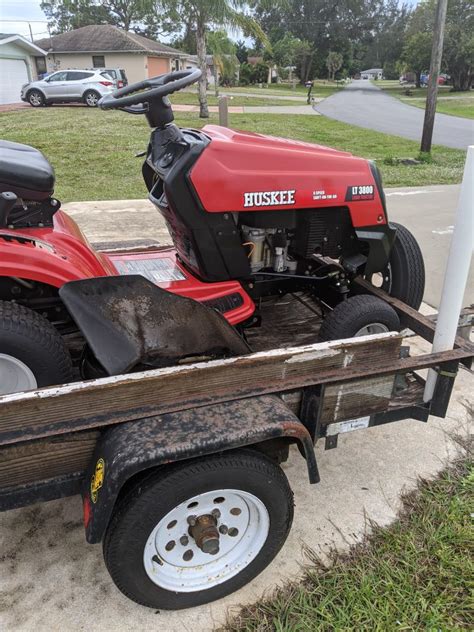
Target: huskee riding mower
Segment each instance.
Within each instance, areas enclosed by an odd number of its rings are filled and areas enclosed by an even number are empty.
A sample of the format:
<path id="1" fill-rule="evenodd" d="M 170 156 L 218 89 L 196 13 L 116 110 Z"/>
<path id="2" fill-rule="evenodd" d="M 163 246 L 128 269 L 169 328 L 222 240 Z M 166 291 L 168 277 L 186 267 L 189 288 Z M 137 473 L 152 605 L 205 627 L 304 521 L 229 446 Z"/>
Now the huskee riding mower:
<path id="1" fill-rule="evenodd" d="M 54 196 L 54 171 L 44 156 L 32 147 L 10 142 L 0 142 L 0 395 L 68 382 L 80 376 L 85 379 L 177 364 L 198 357 L 215 358 L 248 352 L 248 333 L 263 325 L 261 304 L 288 295 L 304 296 L 321 312 L 320 340 L 339 339 L 400 329 L 399 318 L 392 307 L 379 298 L 362 293 L 354 279 L 362 277 L 418 310 L 424 292 L 424 267 L 421 252 L 413 236 L 404 226 L 389 223 L 379 171 L 373 162 L 324 146 L 208 125 L 201 130 L 176 127 L 168 95 L 199 80 L 199 70 L 173 72 L 120 89 L 100 100 L 100 107 L 145 115 L 152 130 L 142 170 L 149 197 L 165 220 L 175 248 L 96 252 Z"/>

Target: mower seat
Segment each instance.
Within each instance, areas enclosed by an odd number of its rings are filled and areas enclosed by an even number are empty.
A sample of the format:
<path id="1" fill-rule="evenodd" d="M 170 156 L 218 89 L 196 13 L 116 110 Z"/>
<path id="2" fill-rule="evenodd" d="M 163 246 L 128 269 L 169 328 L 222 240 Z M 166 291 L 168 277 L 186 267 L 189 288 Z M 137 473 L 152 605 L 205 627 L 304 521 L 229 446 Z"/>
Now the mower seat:
<path id="1" fill-rule="evenodd" d="M 24 200 L 43 200 L 49 198 L 53 192 L 55 179 L 53 168 L 41 152 L 30 146 L 12 142 L 0 140 L 0 192 L 12 192 Z"/>

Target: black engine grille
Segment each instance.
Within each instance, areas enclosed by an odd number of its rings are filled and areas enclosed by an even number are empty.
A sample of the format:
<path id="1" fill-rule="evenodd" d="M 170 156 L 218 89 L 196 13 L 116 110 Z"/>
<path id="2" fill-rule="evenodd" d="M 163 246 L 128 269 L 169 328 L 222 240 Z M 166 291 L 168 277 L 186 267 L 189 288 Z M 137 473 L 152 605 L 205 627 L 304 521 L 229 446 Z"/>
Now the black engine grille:
<path id="1" fill-rule="evenodd" d="M 330 208 L 305 211 L 297 213 L 297 223 L 293 245 L 293 250 L 299 257 L 310 258 L 312 254 L 319 254 L 333 258 L 337 258 L 351 247 L 352 239 L 355 235 L 348 209 L 344 207 L 334 207 Z"/>

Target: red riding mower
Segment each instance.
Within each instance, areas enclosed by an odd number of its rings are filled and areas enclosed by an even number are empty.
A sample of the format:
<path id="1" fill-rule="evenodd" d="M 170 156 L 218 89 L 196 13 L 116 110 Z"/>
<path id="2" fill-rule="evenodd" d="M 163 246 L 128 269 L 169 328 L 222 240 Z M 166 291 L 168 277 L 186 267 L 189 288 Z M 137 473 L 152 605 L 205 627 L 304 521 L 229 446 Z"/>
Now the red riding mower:
<path id="1" fill-rule="evenodd" d="M 264 298 L 302 292 L 322 308 L 325 317 L 318 336 L 324 340 L 399 329 L 400 325 L 395 311 L 381 299 L 358 293 L 353 280 L 360 275 L 417 309 L 424 292 L 424 267 L 421 252 L 413 236 L 402 226 L 389 223 L 379 171 L 373 162 L 322 146 L 208 125 L 201 130 L 177 128 L 167 95 L 198 81 L 199 70 L 173 72 L 120 89 L 100 100 L 100 107 L 145 115 L 152 129 L 142 172 L 150 199 L 165 219 L 175 247 L 129 252 L 100 252 L 93 250 L 73 220 L 60 210 L 60 202 L 53 197 L 54 171 L 42 153 L 28 146 L 9 142 L 0 145 L 0 394 L 67 382 L 80 376 L 84 379 L 174 364 L 193 357 L 221 357 L 248 352 L 246 329 L 260 326 L 259 304 Z"/>

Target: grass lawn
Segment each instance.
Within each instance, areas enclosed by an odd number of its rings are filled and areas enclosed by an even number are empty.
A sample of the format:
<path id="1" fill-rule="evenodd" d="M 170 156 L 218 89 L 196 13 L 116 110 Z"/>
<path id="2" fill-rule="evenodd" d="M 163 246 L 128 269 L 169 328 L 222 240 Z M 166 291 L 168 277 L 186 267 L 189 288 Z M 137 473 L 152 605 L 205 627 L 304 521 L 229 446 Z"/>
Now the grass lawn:
<path id="1" fill-rule="evenodd" d="M 0 114 L 0 127 L 4 139 L 32 145 L 44 152 L 55 168 L 57 179 L 56 195 L 64 202 L 70 201 L 143 198 L 147 194 L 141 176 L 141 160 L 134 155 L 146 148 L 150 131 L 144 117 L 127 115 L 121 112 L 109 112 L 83 107 L 58 106 L 48 108 L 19 110 Z M 409 186 L 461 182 L 465 152 L 441 147 L 433 148 L 433 163 L 408 166 L 397 164 L 384 164 L 394 162 L 391 158 L 414 157 L 418 152 L 418 143 L 401 138 L 359 128 L 318 116 L 284 116 L 277 114 L 230 114 L 231 127 L 313 142 L 349 151 L 366 158 L 377 159 L 386 186 Z M 205 123 L 194 113 L 180 113 L 175 119 L 179 126 L 200 127 Z M 208 122 L 217 123 L 217 115 L 213 114 Z"/>
<path id="2" fill-rule="evenodd" d="M 299 105 L 299 102 L 293 100 L 277 99 L 267 98 L 256 96 L 238 96 L 236 95 L 229 99 L 229 106 L 272 106 Z M 181 91 L 170 96 L 171 103 L 180 104 L 193 105 L 198 106 L 199 102 L 197 94 L 192 92 L 185 92 Z M 218 98 L 209 94 L 207 98 L 209 106 L 218 105 Z M 306 102 L 302 96 L 301 103 L 303 106 Z M 227 93 L 227 90 L 221 90 L 222 94 Z"/>
<path id="3" fill-rule="evenodd" d="M 458 98 L 442 99 L 437 101 L 437 105 L 436 112 L 467 118 L 474 119 L 474 98 L 468 98 Z M 414 100 L 409 98 L 403 98 L 402 101 L 410 105 L 413 105 L 420 108 L 425 109 L 425 101 Z"/>
<path id="4" fill-rule="evenodd" d="M 362 544 L 354 547 L 346 554 L 333 554 L 331 561 L 326 565 L 314 555 L 301 583 L 290 584 L 263 601 L 243 609 L 224 629 L 228 632 L 304 632 L 361 631 L 365 632 L 416 631 L 436 632 L 474 630 L 474 613 L 471 589 L 474 577 L 472 513 L 474 509 L 474 470 L 472 460 L 458 463 L 431 482 L 422 482 L 418 490 L 405 497 L 403 509 L 398 520 L 388 528 L 375 527 L 373 534 Z"/>
<path id="5" fill-rule="evenodd" d="M 243 86 L 232 88 L 226 88 L 222 90 L 231 93 L 232 91 L 239 92 L 243 92 L 259 94 L 273 94 L 283 96 L 299 96 L 306 97 L 308 89 L 301 84 L 296 84 L 294 91 L 289 84 L 285 83 L 280 84 L 271 84 L 271 87 L 267 87 L 264 83 L 262 89 L 255 85 Z M 320 80 L 314 81 L 313 96 L 318 97 L 326 97 L 343 88 L 335 82 Z"/>
<path id="6" fill-rule="evenodd" d="M 474 92 L 451 92 L 450 86 L 439 86 L 438 93 L 439 98 L 437 102 L 437 112 L 474 119 Z M 381 81 L 374 81 L 374 84 L 386 91 L 393 96 L 400 99 L 406 103 L 424 109 L 427 90 L 426 88 L 409 88 L 412 96 L 407 96 L 406 92 L 407 87 L 400 86 L 399 81 L 392 81 L 385 80 Z"/>

